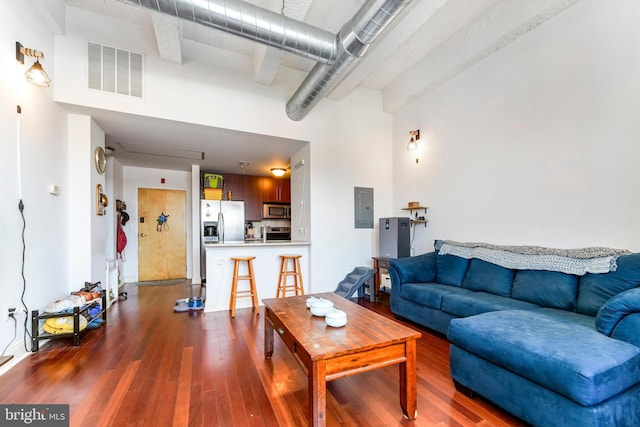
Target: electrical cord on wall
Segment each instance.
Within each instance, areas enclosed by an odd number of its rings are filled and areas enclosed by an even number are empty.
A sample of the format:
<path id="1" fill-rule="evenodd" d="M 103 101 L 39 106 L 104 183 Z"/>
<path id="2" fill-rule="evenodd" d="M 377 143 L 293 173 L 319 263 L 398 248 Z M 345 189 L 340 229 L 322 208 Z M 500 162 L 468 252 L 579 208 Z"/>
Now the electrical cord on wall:
<path id="1" fill-rule="evenodd" d="M 411 239 L 410 247 L 410 251 L 411 251 L 413 256 L 415 256 L 415 250 L 414 245 L 415 235 L 417 227 L 417 223 L 415 224 L 413 224 L 413 233 Z M 411 227 L 411 222 L 410 225 Z"/>
<path id="2" fill-rule="evenodd" d="M 26 250 L 25 234 L 26 226 L 26 222 L 24 214 L 24 204 L 22 198 L 21 160 L 21 117 L 22 109 L 20 105 L 17 105 L 16 110 L 16 121 L 17 165 L 18 196 L 19 200 L 18 206 L 23 224 L 21 235 L 22 243 L 21 278 L 22 276 L 22 288 L 21 301 L 25 311 L 24 330 L 24 345 L 26 352 L 30 351 L 27 347 L 26 339 L 28 335 L 31 343 L 31 335 L 28 330 L 27 325 L 29 312 L 24 299 L 26 291 L 26 280 L 24 270 L 25 270 Z"/>
<path id="3" fill-rule="evenodd" d="M 25 267 L 26 251 L 26 243 L 25 238 L 26 222 L 24 214 L 24 205 L 22 199 L 20 199 L 18 206 L 21 216 L 23 224 L 21 236 L 22 240 L 22 255 L 21 268 L 22 286 L 21 302 L 23 306 L 25 311 L 24 330 L 24 338 L 23 340 L 25 351 L 28 352 L 32 351 L 27 347 L 27 337 L 29 338 L 29 342 L 31 342 L 31 334 L 28 329 L 28 325 L 29 311 L 24 299 L 26 291 L 26 280 L 24 271 Z"/>

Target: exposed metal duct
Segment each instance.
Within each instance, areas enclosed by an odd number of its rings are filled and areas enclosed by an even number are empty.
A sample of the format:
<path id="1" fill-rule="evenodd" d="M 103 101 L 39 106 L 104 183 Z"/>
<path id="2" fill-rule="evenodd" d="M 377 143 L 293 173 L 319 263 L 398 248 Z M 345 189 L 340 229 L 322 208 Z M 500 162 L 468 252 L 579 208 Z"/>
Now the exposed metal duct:
<path id="1" fill-rule="evenodd" d="M 173 16 L 205 26 L 223 31 L 293 53 L 309 59 L 323 63 L 334 63 L 338 55 L 338 49 L 335 35 L 329 32 L 285 16 L 281 14 L 264 9 L 240 0 L 118 0 L 121 2 L 168 15 Z"/>
<path id="2" fill-rule="evenodd" d="M 355 62 L 365 54 L 369 46 L 375 39 L 411 0 L 368 0 L 348 22 L 343 26 L 338 34 L 338 41 L 340 53 L 336 62 L 332 64 L 317 63 L 288 102 L 286 108 L 286 112 L 289 118 L 295 121 L 302 120 L 315 105 L 331 90 L 336 86 L 339 82 L 352 68 Z"/>
<path id="3" fill-rule="evenodd" d="M 194 22 L 198 24 L 224 31 L 317 61 L 317 63 L 287 103 L 286 112 L 290 119 L 297 121 L 302 120 L 308 113 L 352 68 L 355 62 L 365 54 L 369 46 L 387 26 L 412 0 L 367 0 L 354 16 L 342 27 L 337 36 L 329 32 L 245 2 L 240 0 L 118 0 L 122 2 Z"/>

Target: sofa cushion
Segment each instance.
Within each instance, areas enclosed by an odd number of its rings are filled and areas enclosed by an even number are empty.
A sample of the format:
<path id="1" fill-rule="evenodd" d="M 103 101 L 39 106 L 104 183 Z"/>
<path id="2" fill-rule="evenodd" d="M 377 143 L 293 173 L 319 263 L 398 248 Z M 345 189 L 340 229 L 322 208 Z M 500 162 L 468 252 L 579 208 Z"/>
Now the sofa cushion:
<path id="1" fill-rule="evenodd" d="M 457 294 L 471 293 L 473 292 L 456 286 L 433 283 L 406 283 L 402 285 L 400 292 L 400 297 L 420 304 L 435 309 L 441 309 L 442 297 L 444 294 L 459 293 Z"/>
<path id="2" fill-rule="evenodd" d="M 518 309 L 526 310 L 539 308 L 539 306 L 531 303 L 500 296 L 494 294 L 482 292 L 470 292 L 466 293 L 446 293 L 442 295 L 442 310 L 450 314 L 460 317 L 465 317 L 487 312 L 492 311 Z"/>
<path id="3" fill-rule="evenodd" d="M 617 259 L 617 267 L 616 271 L 602 274 L 588 274 L 582 277 L 579 286 L 577 304 L 577 311 L 584 314 L 595 316 L 604 303 L 612 297 L 626 290 L 638 287 L 640 286 L 640 252 L 628 255 L 622 256 Z"/>
<path id="4" fill-rule="evenodd" d="M 584 315 L 564 311 L 561 315 L 550 315 L 545 311 L 553 309 L 542 309 L 529 311 L 513 310 L 493 312 L 462 319 L 453 319 L 450 323 L 448 338 L 453 344 L 478 356 L 565 396 L 583 406 L 595 405 L 625 390 L 640 381 L 640 348 L 625 342 L 609 338 L 597 332 L 590 321 L 584 321 Z"/>
<path id="5" fill-rule="evenodd" d="M 556 308 L 570 311 L 575 310 L 579 280 L 578 276 L 558 272 L 534 270 L 518 270 L 515 276 L 511 292 L 511 297 L 517 299 L 534 303 L 544 307 Z"/>
<path id="6" fill-rule="evenodd" d="M 447 285 L 461 286 L 469 263 L 468 259 L 463 258 L 453 255 L 439 255 L 436 251 L 436 282 Z"/>
<path id="7" fill-rule="evenodd" d="M 514 276 L 514 271 L 479 259 L 472 259 L 468 268 L 461 287 L 476 291 L 480 291 L 487 292 L 502 296 L 509 297 L 511 292 L 511 288 Z"/>

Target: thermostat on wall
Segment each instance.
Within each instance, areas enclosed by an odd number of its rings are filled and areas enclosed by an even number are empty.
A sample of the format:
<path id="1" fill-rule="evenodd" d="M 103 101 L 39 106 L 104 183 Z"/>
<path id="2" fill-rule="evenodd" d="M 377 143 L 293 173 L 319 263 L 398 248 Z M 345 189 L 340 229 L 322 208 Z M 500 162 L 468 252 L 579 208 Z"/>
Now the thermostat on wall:
<path id="1" fill-rule="evenodd" d="M 60 191 L 60 190 L 59 186 L 55 185 L 49 185 L 49 193 L 53 195 L 59 195 Z"/>

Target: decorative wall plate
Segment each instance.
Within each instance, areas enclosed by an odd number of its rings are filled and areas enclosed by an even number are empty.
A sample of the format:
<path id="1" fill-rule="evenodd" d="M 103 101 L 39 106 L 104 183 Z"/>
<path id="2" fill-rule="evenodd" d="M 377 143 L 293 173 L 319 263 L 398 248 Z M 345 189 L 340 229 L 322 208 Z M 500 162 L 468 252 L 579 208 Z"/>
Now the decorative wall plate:
<path id="1" fill-rule="evenodd" d="M 103 147 L 99 146 L 95 149 L 95 165 L 98 172 L 98 173 L 102 174 L 105 172 L 106 168 L 106 155 L 104 150 Z"/>

